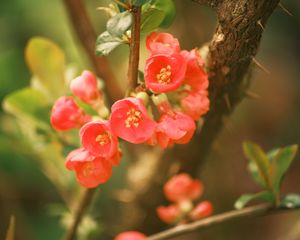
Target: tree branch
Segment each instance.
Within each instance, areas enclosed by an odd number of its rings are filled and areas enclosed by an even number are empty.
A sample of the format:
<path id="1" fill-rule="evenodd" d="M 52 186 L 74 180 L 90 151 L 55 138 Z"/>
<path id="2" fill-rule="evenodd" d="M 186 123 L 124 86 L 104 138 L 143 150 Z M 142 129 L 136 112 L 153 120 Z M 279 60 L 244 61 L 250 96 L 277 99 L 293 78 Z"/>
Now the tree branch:
<path id="1" fill-rule="evenodd" d="M 81 199 L 80 197 L 80 200 L 79 204 L 76 209 L 74 213 L 74 219 L 71 226 L 68 230 L 66 234 L 64 239 L 67 240 L 72 240 L 75 238 L 77 229 L 83 217 L 85 212 L 90 204 L 94 195 L 96 191 L 96 188 L 91 188 L 93 189 L 85 189 L 85 190 Z"/>
<path id="2" fill-rule="evenodd" d="M 197 133 L 189 144 L 183 145 L 177 145 L 172 149 L 165 151 L 161 158 L 156 161 L 147 185 L 143 189 L 143 194 L 135 193 L 134 201 L 127 205 L 129 209 L 136 209 L 135 212 L 147 212 L 143 219 L 134 218 L 125 220 L 125 226 L 129 229 L 137 229 L 148 234 L 150 229 L 156 231 L 162 229 L 163 225 L 158 219 L 154 210 L 159 205 L 164 201 L 163 193 L 161 190 L 163 185 L 172 174 L 179 172 L 186 172 L 195 176 L 200 166 L 211 150 L 212 146 L 223 126 L 224 120 L 232 113 L 234 109 L 246 94 L 246 90 L 249 84 L 249 68 L 253 57 L 257 52 L 263 30 L 260 25 L 265 25 L 269 17 L 278 4 L 280 0 L 227 0 L 211 1 L 197 1 L 200 3 L 216 3 L 215 7 L 218 17 L 218 24 L 214 35 L 209 45 L 209 52 L 206 61 L 206 65 L 209 76 L 209 94 L 211 103 L 209 112 L 205 117 L 204 124 L 199 135 Z"/>
<path id="3" fill-rule="evenodd" d="M 207 228 L 216 225 L 220 223 L 224 223 L 226 221 L 236 220 L 240 220 L 252 217 L 269 215 L 273 214 L 286 212 L 294 209 L 273 208 L 271 204 L 263 204 L 249 207 L 239 210 L 235 210 L 216 215 L 200 220 L 187 224 L 180 225 L 175 227 L 158 233 L 151 236 L 146 239 L 149 240 L 163 240 L 168 239 L 188 233 L 190 233 L 203 228 Z"/>
<path id="4" fill-rule="evenodd" d="M 140 41 L 140 35 L 141 15 L 141 7 L 136 6 L 132 6 L 131 10 L 134 19 L 131 33 L 130 46 L 129 66 L 128 67 L 128 87 L 129 91 L 133 90 L 137 85 L 138 75 L 139 57 Z"/>
<path id="5" fill-rule="evenodd" d="M 108 101 L 111 103 L 123 97 L 123 94 L 115 77 L 109 64 L 108 60 L 104 57 L 97 57 L 95 54 L 95 48 L 96 40 L 97 36 L 94 30 L 86 12 L 85 7 L 81 0 L 64 0 L 64 3 L 74 29 L 75 30 L 80 41 L 95 70 L 98 76 L 104 80 L 105 84 Z"/>

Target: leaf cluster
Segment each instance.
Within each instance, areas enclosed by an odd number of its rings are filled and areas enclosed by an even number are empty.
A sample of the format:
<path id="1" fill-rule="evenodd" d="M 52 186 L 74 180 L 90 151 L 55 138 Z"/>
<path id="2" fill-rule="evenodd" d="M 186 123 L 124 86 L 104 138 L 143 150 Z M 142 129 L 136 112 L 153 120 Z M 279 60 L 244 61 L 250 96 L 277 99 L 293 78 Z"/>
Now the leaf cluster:
<path id="1" fill-rule="evenodd" d="M 289 195 L 283 199 L 283 200 L 280 204 L 280 188 L 285 175 L 287 171 L 295 157 L 298 147 L 297 145 L 293 145 L 274 149 L 266 153 L 260 146 L 254 143 L 246 140 L 243 144 L 243 149 L 245 155 L 249 161 L 248 168 L 254 181 L 263 188 L 263 191 L 257 193 L 251 194 L 244 194 L 237 200 L 235 204 L 235 208 L 240 209 L 244 207 L 250 201 L 258 199 L 266 201 L 278 206 L 281 204 L 281 206 L 295 206 L 300 205 L 299 195 Z"/>

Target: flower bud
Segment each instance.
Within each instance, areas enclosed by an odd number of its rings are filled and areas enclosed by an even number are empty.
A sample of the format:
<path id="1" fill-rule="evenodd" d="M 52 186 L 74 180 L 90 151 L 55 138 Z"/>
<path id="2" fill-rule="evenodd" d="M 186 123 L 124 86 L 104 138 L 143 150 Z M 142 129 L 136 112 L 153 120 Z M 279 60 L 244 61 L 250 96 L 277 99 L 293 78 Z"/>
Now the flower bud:
<path id="1" fill-rule="evenodd" d="M 78 77 L 72 80 L 70 86 L 72 93 L 82 101 L 88 104 L 92 104 L 99 99 L 101 95 L 100 94 L 97 84 L 97 80 L 94 74 L 89 71 L 83 71 L 83 73 Z"/>
<path id="2" fill-rule="evenodd" d="M 213 207 L 211 203 L 212 202 L 206 201 L 202 201 L 204 202 L 201 202 L 194 208 L 190 214 L 190 217 L 194 220 L 198 220 L 207 217 L 211 215 L 213 211 Z"/>
<path id="3" fill-rule="evenodd" d="M 72 97 L 68 97 L 64 96 L 58 99 L 54 104 L 52 109 L 50 121 L 53 128 L 60 131 L 68 130 L 74 128 L 78 128 L 85 124 L 87 122 L 91 120 L 90 116 L 85 114 L 83 110 L 77 105 Z"/>

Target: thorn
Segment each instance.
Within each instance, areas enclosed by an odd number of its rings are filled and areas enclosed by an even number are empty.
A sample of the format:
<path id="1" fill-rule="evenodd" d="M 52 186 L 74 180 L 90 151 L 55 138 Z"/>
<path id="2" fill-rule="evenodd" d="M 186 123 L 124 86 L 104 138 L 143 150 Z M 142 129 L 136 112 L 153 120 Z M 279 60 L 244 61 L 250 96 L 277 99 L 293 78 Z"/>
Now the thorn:
<path id="1" fill-rule="evenodd" d="M 245 96 L 251 99 L 253 99 L 257 100 L 261 99 L 261 96 L 254 92 L 247 90 L 249 91 L 245 91 Z"/>
<path id="2" fill-rule="evenodd" d="M 260 63 L 259 63 L 255 57 L 252 57 L 252 60 L 254 64 L 267 74 L 270 75 L 271 74 L 269 70 Z"/>
<path id="3" fill-rule="evenodd" d="M 282 9 L 280 10 L 282 10 L 288 15 L 292 17 L 294 16 L 289 10 L 282 5 L 282 3 L 280 3 L 279 2 L 278 7 Z"/>
<path id="4" fill-rule="evenodd" d="M 229 97 L 230 96 L 226 93 L 224 96 L 225 103 L 227 107 L 228 110 L 231 111 L 231 105 Z"/>
<path id="5" fill-rule="evenodd" d="M 262 20 L 258 20 L 257 23 L 262 29 L 264 32 L 265 29 L 261 21 Z"/>

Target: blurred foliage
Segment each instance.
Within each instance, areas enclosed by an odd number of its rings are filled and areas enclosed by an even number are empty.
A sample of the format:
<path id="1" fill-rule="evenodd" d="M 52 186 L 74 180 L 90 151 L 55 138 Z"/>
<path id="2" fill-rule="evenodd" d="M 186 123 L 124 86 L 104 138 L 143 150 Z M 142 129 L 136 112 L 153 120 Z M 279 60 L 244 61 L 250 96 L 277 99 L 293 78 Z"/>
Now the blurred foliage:
<path id="1" fill-rule="evenodd" d="M 57 204 L 59 213 L 69 213 L 64 204 L 65 199 L 70 198 L 72 190 L 76 188 L 73 175 L 65 170 L 61 153 L 70 150 L 62 147 L 57 140 L 62 136 L 50 134 L 50 127 L 47 115 L 54 97 L 42 90 L 43 82 L 35 72 L 33 80 L 25 63 L 24 48 L 32 36 L 41 36 L 40 40 L 46 38 L 53 40 L 63 50 L 65 60 L 58 60 L 75 64 L 76 71 L 89 67 L 87 59 L 69 23 L 62 1 L 56 0 L 37 1 L 33 0 L 0 1 L 0 2 L 0 102 L 6 96 L 17 90 L 17 97 L 8 96 L 4 107 L 9 111 L 20 116 L 18 120 L 4 113 L 1 104 L 0 123 L 0 238 L 4 240 L 9 223 L 9 219 L 12 214 L 16 217 L 15 239 L 41 239 L 48 240 L 59 239 L 64 232 L 60 224 L 61 215 L 53 208 L 53 203 Z M 266 148 L 295 143 L 300 145 L 300 114 L 299 110 L 300 98 L 299 66 L 300 62 L 300 5 L 298 1 L 286 0 L 283 4 L 295 15 L 289 18 L 281 9 L 276 10 L 267 24 L 258 58 L 273 73 L 269 77 L 255 68 L 251 90 L 262 96 L 260 101 L 244 101 L 238 108 L 225 128 L 210 158 L 201 170 L 200 174 L 206 186 L 205 197 L 213 201 L 216 213 L 230 209 L 234 200 L 245 191 L 254 192 L 258 190 L 245 173 L 246 163 L 242 160 L 242 151 L 240 144 L 244 138 L 251 138 Z M 212 10 L 191 2 L 176 0 L 176 18 L 168 30 L 180 39 L 183 47 L 200 46 L 210 40 L 216 21 L 215 15 Z M 291 216 L 284 216 L 284 221 L 276 216 L 251 222 L 229 223 L 202 232 L 196 239 L 221 239 L 225 236 L 229 239 L 271 239 L 283 239 L 299 217 L 298 213 Z M 126 197 L 121 201 L 117 190 L 124 186 L 124 177 L 129 157 L 125 152 L 121 166 L 115 169 L 113 179 L 103 186 L 93 205 L 94 210 L 91 214 L 97 223 L 105 221 L 114 223 L 119 211 L 126 202 Z M 109 56 L 118 79 L 124 86 L 127 62 L 127 47 L 120 47 Z M 84 1 L 98 34 L 105 31 L 106 15 L 95 10 L 98 6 L 104 6 L 110 1 L 98 0 Z M 282 186 L 282 193 L 299 191 L 299 156 L 295 156 L 297 160 L 293 162 Z M 70 184 L 70 188 L 64 196 L 58 194 L 57 190 L 40 170 L 47 168 L 56 172 L 46 174 L 50 179 L 58 175 L 57 181 L 61 184 Z M 113 224 L 113 229 L 107 229 L 102 225 L 102 239 L 108 239 L 121 229 Z M 77 72 L 67 66 L 59 76 L 67 81 Z M 298 197 L 288 195 L 284 200 L 288 204 L 299 204 Z M 146 56 L 142 41 L 141 67 Z M 29 118 L 28 112 L 38 112 L 36 119 Z M 299 227 L 294 229 L 294 236 L 300 236 Z M 39 103 L 31 107 L 31 100 Z M 99 233 L 95 233 L 94 239 L 99 239 Z M 173 19 L 173 9 L 168 18 Z M 66 140 L 72 139 L 72 131 Z M 31 65 L 31 71 L 33 71 L 36 65 Z M 56 171 L 65 172 L 60 176 Z M 156 1 L 161 4 L 168 1 Z M 163 21 L 164 26 L 170 24 Z M 264 231 L 260 228 L 263 223 Z M 31 88 L 24 88 L 31 84 Z M 79 144 L 74 142 L 69 145 Z"/>
<path id="2" fill-rule="evenodd" d="M 281 202 L 280 191 L 281 186 L 284 176 L 289 168 L 291 164 L 294 159 L 298 149 L 298 145 L 293 145 L 285 147 L 279 148 L 274 149 L 267 153 L 258 145 L 254 143 L 246 140 L 243 144 L 244 155 L 245 154 L 249 161 L 248 168 L 251 174 L 253 179 L 265 190 L 259 193 L 251 194 L 246 194 L 241 196 L 235 203 L 235 208 L 240 209 L 244 207 L 249 201 L 260 199 L 269 202 L 275 206 L 279 206 Z"/>

